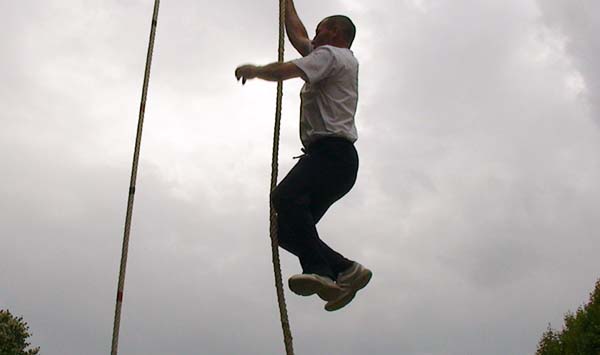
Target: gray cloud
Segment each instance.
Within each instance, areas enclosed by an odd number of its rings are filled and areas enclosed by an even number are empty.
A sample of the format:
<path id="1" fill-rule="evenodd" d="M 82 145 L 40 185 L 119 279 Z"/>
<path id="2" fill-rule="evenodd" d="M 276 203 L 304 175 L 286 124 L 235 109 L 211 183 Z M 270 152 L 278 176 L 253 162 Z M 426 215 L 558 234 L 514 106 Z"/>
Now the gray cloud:
<path id="1" fill-rule="evenodd" d="M 592 117 L 600 123 L 600 72 L 595 60 L 600 52 L 600 43 L 596 35 L 600 29 L 600 25 L 597 20 L 596 15 L 600 9 L 600 5 L 593 1 L 585 1 L 571 2 L 556 0 L 551 1 L 538 1 L 545 25 L 564 36 L 565 47 L 577 69 L 583 78 L 585 86 L 585 95 L 592 110 Z"/>

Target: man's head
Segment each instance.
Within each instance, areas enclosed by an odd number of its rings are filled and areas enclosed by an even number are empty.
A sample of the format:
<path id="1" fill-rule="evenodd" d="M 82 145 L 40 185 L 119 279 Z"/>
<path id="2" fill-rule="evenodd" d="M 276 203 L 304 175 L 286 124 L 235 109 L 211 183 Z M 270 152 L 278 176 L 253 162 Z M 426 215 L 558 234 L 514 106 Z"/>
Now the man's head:
<path id="1" fill-rule="evenodd" d="M 352 21 L 347 16 L 339 15 L 335 15 L 326 18 L 321 21 L 317 27 L 315 36 L 312 42 L 313 46 L 316 48 L 323 45 L 331 45 L 339 47 L 350 48 L 354 40 L 356 28 Z"/>

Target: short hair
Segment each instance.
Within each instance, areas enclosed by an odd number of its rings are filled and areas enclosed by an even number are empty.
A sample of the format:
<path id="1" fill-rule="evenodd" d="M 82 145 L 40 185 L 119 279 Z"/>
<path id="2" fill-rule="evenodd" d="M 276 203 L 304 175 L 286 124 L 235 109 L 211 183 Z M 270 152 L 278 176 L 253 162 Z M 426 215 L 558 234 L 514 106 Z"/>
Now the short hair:
<path id="1" fill-rule="evenodd" d="M 351 47 L 355 37 L 356 33 L 356 28 L 354 24 L 350 18 L 346 16 L 342 15 L 334 15 L 326 18 L 328 25 L 332 25 L 338 28 L 348 43 L 348 47 Z"/>

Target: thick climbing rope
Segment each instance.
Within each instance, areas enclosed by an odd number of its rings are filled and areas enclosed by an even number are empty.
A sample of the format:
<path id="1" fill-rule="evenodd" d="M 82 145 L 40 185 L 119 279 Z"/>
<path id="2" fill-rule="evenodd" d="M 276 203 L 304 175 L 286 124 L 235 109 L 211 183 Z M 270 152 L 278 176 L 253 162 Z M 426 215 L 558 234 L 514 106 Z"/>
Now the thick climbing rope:
<path id="1" fill-rule="evenodd" d="M 123 242 L 120 269 L 118 282 L 112 341 L 111 355 L 117 355 L 121 313 L 128 249 L 134 200 L 136 182 L 144 118 L 152 59 L 159 7 L 159 0 L 155 0 L 148 48 L 146 62 L 142 93 L 134 152 L 129 191 Z"/>
<path id="2" fill-rule="evenodd" d="M 143 126 L 152 59 L 160 0 L 155 0 L 145 71 L 136 138 L 130 183 L 120 267 L 117 292 L 111 351 L 111 355 L 117 355 L 121 313 L 129 242 L 138 166 Z M 283 287 L 280 263 L 277 232 L 277 221 L 275 211 L 271 201 L 270 206 L 270 231 L 274 271 L 277 294 L 286 352 L 287 355 L 294 355 L 293 346 Z M 280 80 L 277 85 L 276 109 L 273 146 L 271 184 L 270 191 L 274 190 L 277 182 L 280 129 L 283 89 L 283 84 Z M 280 0 L 279 17 L 279 37 L 278 62 L 284 62 L 284 38 L 285 10 L 285 0 Z"/>
<path id="3" fill-rule="evenodd" d="M 274 273 L 278 302 L 286 352 L 287 355 L 294 355 L 293 348 L 292 338 L 285 300 L 279 254 L 277 220 L 273 204 L 270 198 L 270 232 Z M 276 107 L 272 159 L 272 167 L 270 191 L 272 192 L 276 187 L 278 170 L 278 161 L 282 104 L 283 88 L 283 83 L 280 79 L 277 84 Z M 284 27 L 285 23 L 285 10 L 286 0 L 280 0 L 279 11 L 279 35 L 278 62 L 282 63 L 284 59 L 285 31 Z"/>

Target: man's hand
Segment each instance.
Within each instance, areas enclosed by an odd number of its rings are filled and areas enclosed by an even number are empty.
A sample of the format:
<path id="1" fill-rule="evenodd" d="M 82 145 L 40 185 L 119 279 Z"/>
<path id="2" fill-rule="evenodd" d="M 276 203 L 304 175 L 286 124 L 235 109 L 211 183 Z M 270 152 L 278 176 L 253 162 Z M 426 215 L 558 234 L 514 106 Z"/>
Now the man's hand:
<path id="1" fill-rule="evenodd" d="M 242 80 L 242 84 L 245 84 L 246 80 L 253 79 L 257 77 L 258 67 L 254 65 L 243 65 L 238 67 L 235 71 L 235 75 L 238 82 L 241 78 Z"/>

